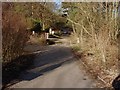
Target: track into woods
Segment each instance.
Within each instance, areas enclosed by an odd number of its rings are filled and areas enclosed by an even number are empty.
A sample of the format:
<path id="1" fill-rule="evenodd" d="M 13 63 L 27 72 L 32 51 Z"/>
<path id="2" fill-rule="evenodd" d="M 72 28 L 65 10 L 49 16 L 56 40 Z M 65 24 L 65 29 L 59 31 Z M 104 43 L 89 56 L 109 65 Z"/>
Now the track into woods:
<path id="1" fill-rule="evenodd" d="M 71 50 L 71 48 L 64 43 L 62 44 L 57 44 L 49 46 L 42 52 L 38 52 L 34 61 L 34 63 L 30 69 L 25 71 L 21 73 L 19 77 L 20 80 L 21 81 L 9 87 L 12 88 L 89 88 L 93 87 L 94 84 L 92 79 L 90 79 L 86 73 L 79 67 L 79 62 L 74 56 Z"/>

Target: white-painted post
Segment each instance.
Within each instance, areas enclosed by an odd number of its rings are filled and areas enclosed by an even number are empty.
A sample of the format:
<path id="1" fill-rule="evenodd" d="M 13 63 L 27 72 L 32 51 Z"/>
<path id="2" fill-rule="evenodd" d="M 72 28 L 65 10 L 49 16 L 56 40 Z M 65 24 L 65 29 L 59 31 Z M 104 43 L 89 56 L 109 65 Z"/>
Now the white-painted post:
<path id="1" fill-rule="evenodd" d="M 80 43 L 79 38 L 77 38 L 77 43 Z"/>
<path id="2" fill-rule="evenodd" d="M 35 33 L 35 31 L 32 31 L 33 36 Z"/>
<path id="3" fill-rule="evenodd" d="M 52 36 L 54 33 L 54 31 L 52 31 Z"/>
<path id="4" fill-rule="evenodd" d="M 49 33 L 46 33 L 46 39 L 50 38 L 49 37 Z"/>
<path id="5" fill-rule="evenodd" d="M 52 29 L 50 27 L 49 32 L 51 35 L 52 33 Z"/>

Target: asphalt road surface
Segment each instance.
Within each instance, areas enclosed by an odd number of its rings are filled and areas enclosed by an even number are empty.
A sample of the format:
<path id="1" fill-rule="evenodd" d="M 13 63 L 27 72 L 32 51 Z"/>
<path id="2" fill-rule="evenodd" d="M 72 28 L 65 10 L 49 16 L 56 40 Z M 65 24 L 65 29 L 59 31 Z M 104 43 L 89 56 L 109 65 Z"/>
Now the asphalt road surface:
<path id="1" fill-rule="evenodd" d="M 64 44 L 58 45 L 60 44 L 56 45 L 49 46 L 42 52 L 38 52 L 34 61 L 34 63 L 30 69 L 23 72 L 21 74 L 19 77 L 19 78 L 21 81 L 9 87 L 12 88 L 90 88 L 94 87 L 94 81 L 88 77 L 88 76 L 80 66 L 79 62 L 74 56 L 71 51 L 70 47 Z"/>

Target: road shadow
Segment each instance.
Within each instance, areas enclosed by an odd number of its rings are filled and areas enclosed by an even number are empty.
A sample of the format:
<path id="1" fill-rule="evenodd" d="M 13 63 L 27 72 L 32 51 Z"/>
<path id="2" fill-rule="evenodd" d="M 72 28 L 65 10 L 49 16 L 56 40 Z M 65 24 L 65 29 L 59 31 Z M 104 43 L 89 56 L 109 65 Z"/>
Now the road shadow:
<path id="1" fill-rule="evenodd" d="M 34 57 L 35 59 L 35 54 L 28 54 L 26 55 L 22 55 L 16 58 L 9 63 L 2 63 L 2 84 L 3 88 L 7 86 L 6 85 L 10 83 L 12 81 L 16 79 L 21 72 L 29 68 L 29 65 L 30 67 L 33 62 Z"/>
<path id="2" fill-rule="evenodd" d="M 50 47 L 47 51 L 43 53 L 38 53 L 36 56 L 36 60 L 35 58 L 34 63 L 30 69 L 23 72 L 21 74 L 19 78 L 20 81 L 27 80 L 31 80 L 36 78 L 42 75 L 44 75 L 44 73 L 48 72 L 55 69 L 59 67 L 64 63 L 68 61 L 73 60 L 73 55 L 70 48 L 66 47 L 58 46 L 60 47 L 54 46 L 50 46 Z"/>
<path id="3" fill-rule="evenodd" d="M 35 57 L 34 62 L 29 69 L 22 72 L 21 73 L 17 79 L 17 82 L 14 82 L 9 85 L 10 86 L 17 83 L 21 81 L 29 81 L 34 79 L 47 73 L 61 66 L 61 65 L 70 61 L 73 61 L 74 55 L 72 53 L 71 48 L 63 46 L 50 46 L 47 51 L 42 53 L 42 52 L 36 54 L 36 59 Z"/>
<path id="4" fill-rule="evenodd" d="M 63 64 L 61 63 L 53 65 L 52 65 L 44 68 L 35 72 L 33 71 L 27 71 L 23 72 L 19 78 L 20 81 L 26 80 L 29 81 L 34 79 L 45 74 L 45 73 L 53 70 L 61 66 Z"/>
<path id="5" fill-rule="evenodd" d="M 120 90 L 120 75 L 119 75 L 113 80 L 112 85 L 115 90 Z"/>

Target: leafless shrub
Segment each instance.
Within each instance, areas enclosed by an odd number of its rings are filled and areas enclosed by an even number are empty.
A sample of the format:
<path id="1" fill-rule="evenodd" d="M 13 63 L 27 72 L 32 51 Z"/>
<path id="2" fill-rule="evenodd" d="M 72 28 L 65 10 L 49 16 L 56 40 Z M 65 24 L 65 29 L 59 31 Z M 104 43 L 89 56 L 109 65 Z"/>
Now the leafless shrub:
<path id="1" fill-rule="evenodd" d="M 8 9 L 8 10 L 3 11 L 2 20 L 2 26 L 3 24 L 2 33 L 3 39 L 2 37 L 3 43 L 2 41 L 3 49 L 2 47 L 3 51 L 3 63 L 9 62 L 19 56 L 23 54 L 23 48 L 26 42 L 29 38 L 28 39 L 29 34 L 27 30 L 25 29 L 27 28 L 26 25 L 26 20 L 24 16 L 14 12 L 14 11 Z"/>

